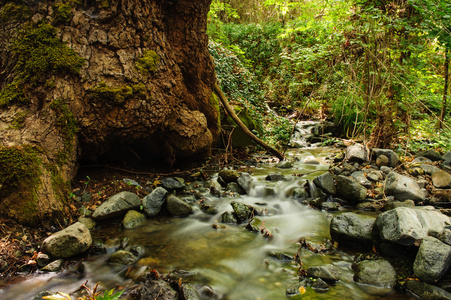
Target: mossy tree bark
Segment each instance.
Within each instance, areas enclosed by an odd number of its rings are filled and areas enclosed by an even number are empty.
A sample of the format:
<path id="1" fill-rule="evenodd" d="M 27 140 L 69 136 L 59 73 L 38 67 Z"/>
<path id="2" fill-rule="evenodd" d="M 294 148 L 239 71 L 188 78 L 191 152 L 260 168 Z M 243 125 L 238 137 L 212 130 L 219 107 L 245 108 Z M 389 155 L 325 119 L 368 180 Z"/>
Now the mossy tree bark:
<path id="1" fill-rule="evenodd" d="M 0 167 L 7 168 L 13 160 L 19 162 L 30 158 L 26 154 L 32 149 L 32 162 L 39 171 L 30 175 L 0 178 L 0 214 L 14 218 L 25 224 L 34 224 L 44 221 L 55 221 L 54 217 L 66 215 L 69 183 L 75 174 L 79 160 L 96 160 L 114 150 L 131 147 L 142 155 L 162 156 L 169 163 L 194 155 L 207 155 L 219 133 L 217 104 L 211 103 L 215 80 L 213 63 L 208 52 L 206 30 L 207 15 L 211 0 L 186 0 L 172 1 L 150 0 L 106 0 L 102 1 L 85 1 L 80 6 L 72 2 L 33 2 L 1 1 L 0 9 Z M 10 152 L 16 153 L 12 159 L 3 159 Z"/>

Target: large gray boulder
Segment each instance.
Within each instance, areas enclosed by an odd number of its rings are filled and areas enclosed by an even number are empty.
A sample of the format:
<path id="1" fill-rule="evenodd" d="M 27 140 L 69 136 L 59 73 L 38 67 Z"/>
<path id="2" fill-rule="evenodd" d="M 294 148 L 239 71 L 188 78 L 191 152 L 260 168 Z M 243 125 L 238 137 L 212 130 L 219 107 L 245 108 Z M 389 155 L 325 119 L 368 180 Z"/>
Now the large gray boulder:
<path id="1" fill-rule="evenodd" d="M 334 195 L 336 194 L 336 188 L 333 176 L 330 172 L 325 172 L 313 180 L 314 184 L 324 191 L 325 192 L 329 194 Z"/>
<path id="2" fill-rule="evenodd" d="M 111 197 L 105 202 L 100 205 L 94 212 L 92 218 L 101 220 L 123 215 L 129 210 L 139 208 L 141 204 L 140 198 L 136 194 L 127 191 L 123 191 Z"/>
<path id="3" fill-rule="evenodd" d="M 429 283 L 434 283 L 440 280 L 441 278 L 449 268 L 451 263 L 451 246 L 444 243 L 433 237 L 429 236 L 424 238 L 420 246 L 413 265 L 414 274 L 422 281 Z"/>
<path id="4" fill-rule="evenodd" d="M 417 240 L 423 239 L 427 237 L 429 231 L 441 232 L 445 226 L 450 223 L 450 218 L 447 216 L 433 209 L 399 207 L 380 214 L 376 219 L 373 233 L 382 241 L 389 242 L 406 246 L 413 246 Z"/>
<path id="5" fill-rule="evenodd" d="M 168 193 L 168 191 L 162 187 L 157 187 L 148 195 L 144 197 L 142 203 L 145 214 L 150 217 L 154 217 L 157 216 L 161 209 L 166 199 L 166 197 Z"/>
<path id="6" fill-rule="evenodd" d="M 181 199 L 173 195 L 169 195 L 167 198 L 167 208 L 169 212 L 172 216 L 178 216 L 183 217 L 181 216 L 186 216 L 192 213 L 192 207 L 187 203 Z"/>
<path id="7" fill-rule="evenodd" d="M 348 177 L 341 175 L 337 175 L 336 180 L 337 196 L 354 203 L 362 202 L 366 197 L 367 193 L 367 189 L 354 180 Z"/>
<path id="8" fill-rule="evenodd" d="M 376 218 L 370 216 L 357 214 L 352 212 L 348 212 L 336 216 L 331 220 L 330 227 L 330 234 L 332 239 L 342 244 L 350 246 L 360 248 L 369 249 L 373 246 L 372 239 L 372 229 Z"/>
<path id="9" fill-rule="evenodd" d="M 388 166 L 391 167 L 396 167 L 399 163 L 399 158 L 397 154 L 392 150 L 388 149 L 382 149 L 374 148 L 372 149 L 373 159 L 377 159 L 379 156 L 383 155 L 387 157 L 388 159 Z"/>
<path id="10" fill-rule="evenodd" d="M 358 283 L 362 284 L 366 287 L 367 291 L 374 294 L 378 294 L 382 295 L 391 292 L 396 284 L 397 276 L 396 272 L 394 268 L 388 261 L 384 260 L 367 260 L 359 263 L 355 268 L 354 280 Z M 367 288 L 370 286 L 370 289 Z"/>
<path id="11" fill-rule="evenodd" d="M 348 147 L 347 146 L 346 153 L 346 159 L 350 162 L 359 162 L 357 163 L 367 162 L 369 159 L 369 155 L 368 150 L 364 145 L 360 144 L 355 144 Z"/>
<path id="12" fill-rule="evenodd" d="M 445 189 L 447 188 L 451 188 L 451 175 L 444 171 L 437 171 L 439 172 L 434 172 L 432 175 L 432 179 L 433 185 L 437 188 L 441 188 Z"/>
<path id="13" fill-rule="evenodd" d="M 445 290 L 433 285 L 424 282 L 413 280 L 408 280 L 405 285 L 406 289 L 411 293 L 424 300 L 447 300 L 451 299 L 451 294 Z"/>
<path id="14" fill-rule="evenodd" d="M 90 232 L 84 224 L 77 222 L 60 231 L 53 234 L 45 239 L 42 246 L 42 252 L 46 253 L 55 258 L 69 258 L 73 256 L 77 255 L 87 250 L 92 244 L 92 240 Z"/>
<path id="15" fill-rule="evenodd" d="M 396 200 L 402 201 L 405 200 L 413 200 L 416 202 L 425 201 L 425 196 L 423 192 L 416 181 L 409 177 L 404 176 L 399 174 L 395 172 L 390 172 L 386 179 L 385 190 L 385 194 L 390 196 L 394 196 Z"/>

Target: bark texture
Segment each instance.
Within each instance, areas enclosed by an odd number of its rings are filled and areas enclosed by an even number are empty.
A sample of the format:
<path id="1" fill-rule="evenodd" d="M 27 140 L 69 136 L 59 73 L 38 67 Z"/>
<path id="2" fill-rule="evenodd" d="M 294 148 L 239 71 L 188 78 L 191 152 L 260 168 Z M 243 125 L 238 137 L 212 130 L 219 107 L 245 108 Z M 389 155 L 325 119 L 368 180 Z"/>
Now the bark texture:
<path id="1" fill-rule="evenodd" d="M 8 103 L 1 103 L 0 124 L 0 152 L 14 152 L 20 158 L 31 144 L 33 151 L 32 161 L 42 170 L 33 176 L 0 178 L 0 213 L 17 219 L 23 223 L 33 224 L 56 214 L 64 214 L 68 182 L 75 176 L 78 160 L 95 160 L 114 150 L 130 146 L 141 155 L 161 156 L 169 163 L 188 156 L 209 154 L 212 142 L 219 135 L 217 104 L 211 102 L 215 80 L 214 69 L 207 46 L 206 25 L 210 0 L 193 1 L 189 0 L 166 1 L 160 0 L 118 0 L 92 1 L 86 0 L 81 6 L 70 2 L 29 2 L 21 6 L 14 2 L 0 1 L 0 86 L 4 100 L 8 90 L 18 86 L 23 97 L 12 97 Z M 56 29 L 55 35 L 84 60 L 79 72 L 59 71 L 57 64 L 32 80 L 19 80 L 21 58 L 17 54 L 17 43 L 29 28 L 41 28 L 44 23 Z M 11 161 L 2 162 L 0 156 L 0 167 L 6 168 Z M 25 213 L 20 207 L 33 207 Z M 30 197 L 20 197 L 26 191 Z"/>

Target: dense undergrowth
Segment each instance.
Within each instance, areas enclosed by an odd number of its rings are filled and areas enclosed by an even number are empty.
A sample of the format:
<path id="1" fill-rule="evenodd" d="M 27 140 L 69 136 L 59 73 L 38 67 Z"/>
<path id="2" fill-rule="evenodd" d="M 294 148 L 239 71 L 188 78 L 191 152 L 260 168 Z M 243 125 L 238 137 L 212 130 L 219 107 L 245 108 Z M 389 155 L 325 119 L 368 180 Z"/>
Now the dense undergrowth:
<path id="1" fill-rule="evenodd" d="M 216 0 L 212 3 L 209 19 L 208 33 L 216 50 L 212 51 L 216 64 L 216 70 L 224 91 L 235 101 L 241 101 L 262 124 L 270 129 L 265 135 L 279 134 L 271 137 L 273 142 L 288 138 L 288 126 L 277 117 L 267 118 L 263 108 L 267 105 L 281 116 L 302 112 L 306 118 L 332 119 L 342 129 L 344 137 L 360 139 L 374 147 L 384 147 L 413 152 L 432 148 L 441 151 L 451 150 L 451 120 L 447 106 L 450 97 L 444 89 L 451 42 L 451 4 L 437 0 L 378 2 L 346 0 L 342 1 L 251 1 L 245 5 L 233 0 L 222 1 Z M 222 58 L 217 56 L 221 48 Z M 275 119 L 279 124 L 271 126 Z"/>

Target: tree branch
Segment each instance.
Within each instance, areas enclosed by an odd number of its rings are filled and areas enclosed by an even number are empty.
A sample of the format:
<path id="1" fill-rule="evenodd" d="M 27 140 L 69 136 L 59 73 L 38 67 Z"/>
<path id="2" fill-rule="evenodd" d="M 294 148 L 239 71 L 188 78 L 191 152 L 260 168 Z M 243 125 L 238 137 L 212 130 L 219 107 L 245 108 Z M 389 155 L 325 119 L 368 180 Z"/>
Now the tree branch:
<path id="1" fill-rule="evenodd" d="M 265 143 L 253 134 L 239 118 L 236 114 L 233 108 L 229 103 L 226 97 L 222 91 L 217 83 L 216 83 L 214 87 L 214 91 L 219 97 L 224 107 L 227 112 L 235 122 L 244 132 L 247 135 L 256 143 L 261 146 L 266 150 L 281 160 L 284 160 L 284 157 L 279 151 Z"/>

